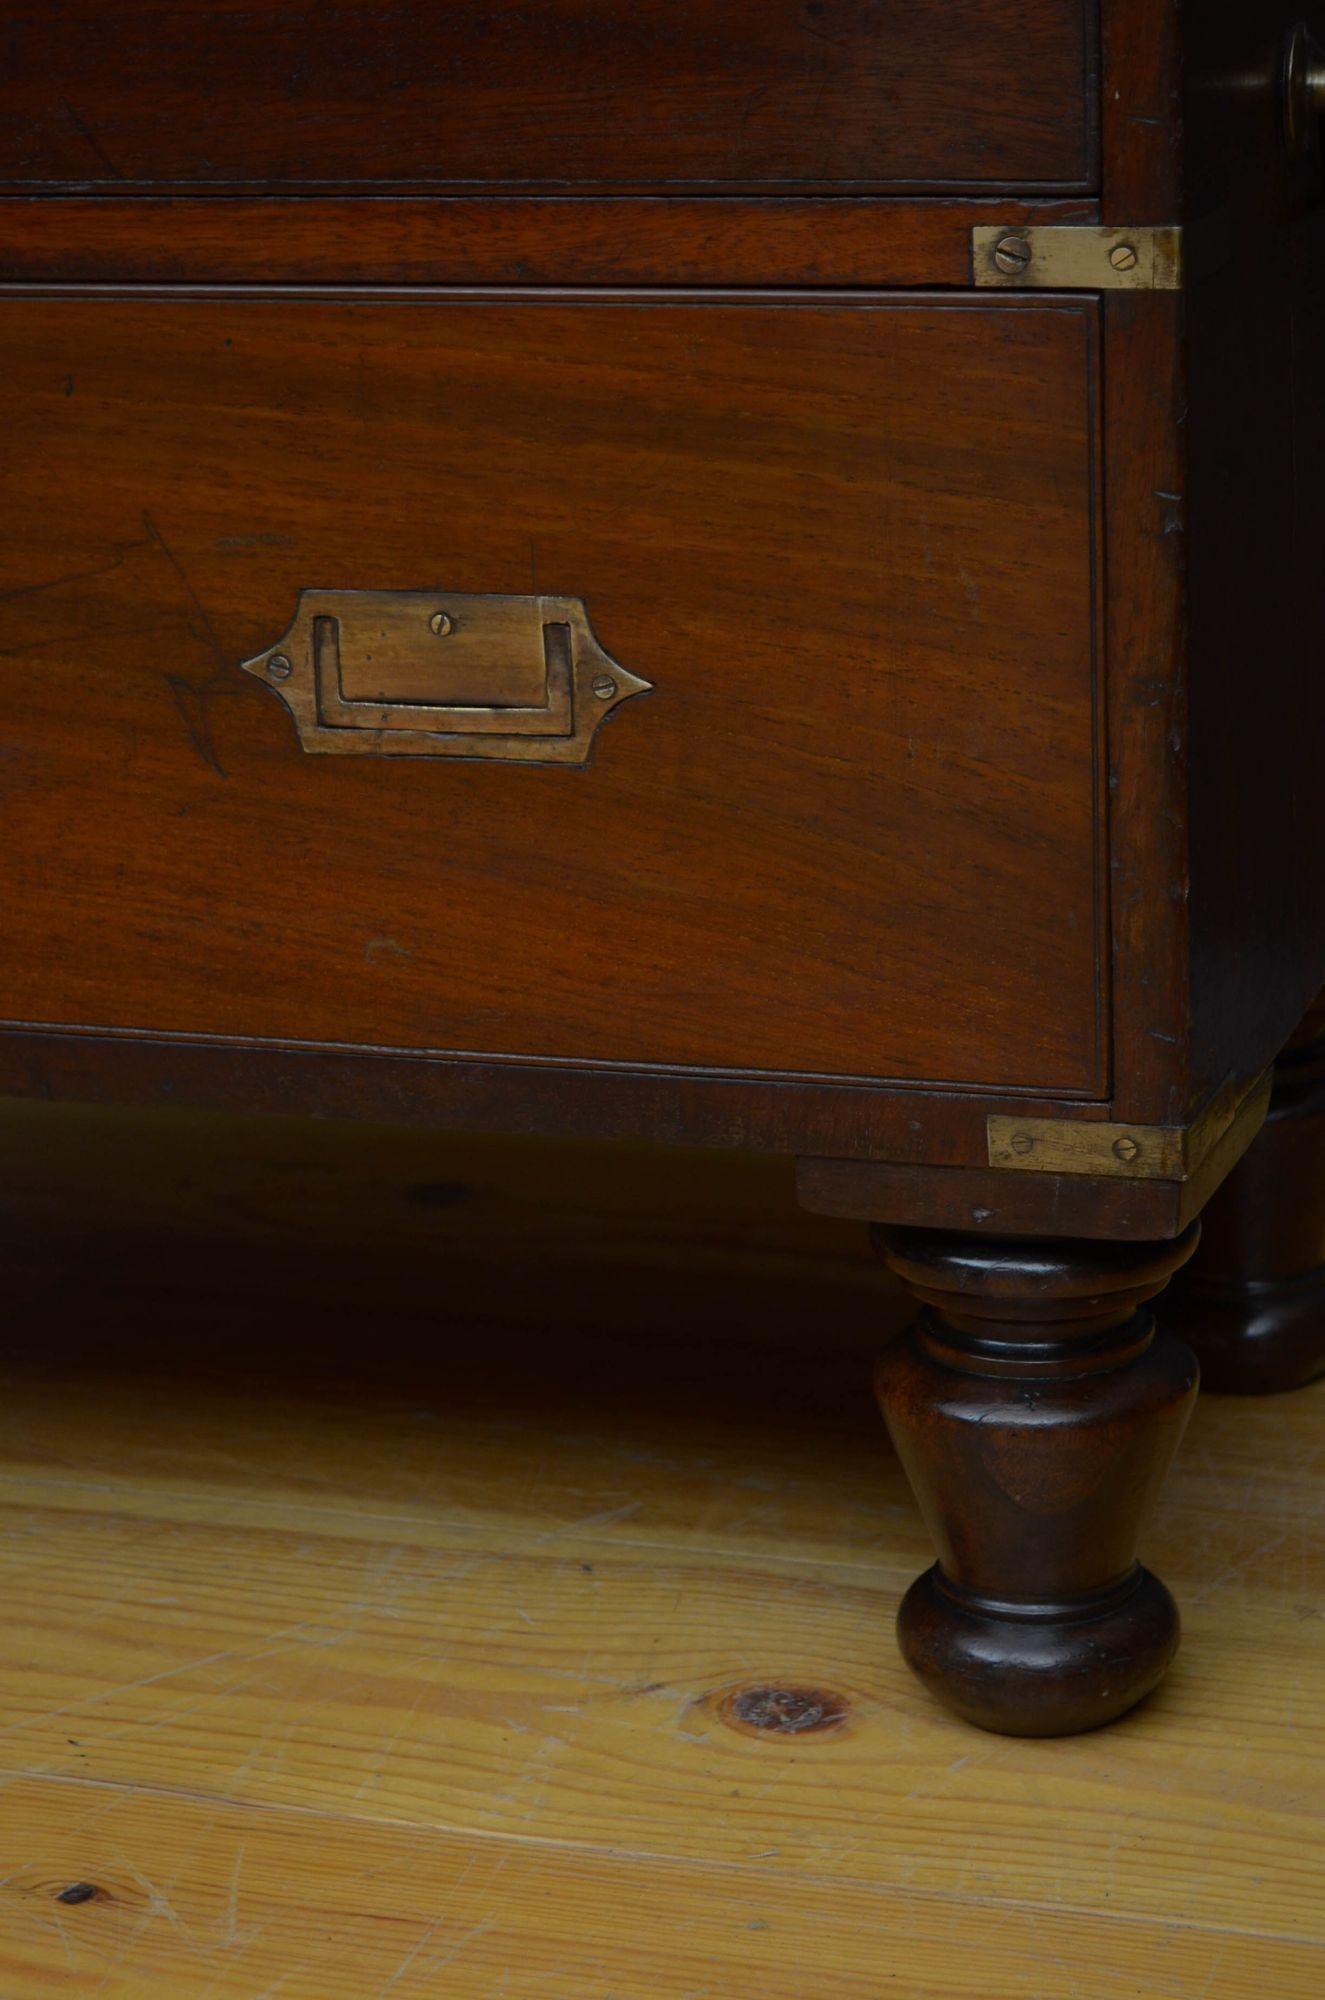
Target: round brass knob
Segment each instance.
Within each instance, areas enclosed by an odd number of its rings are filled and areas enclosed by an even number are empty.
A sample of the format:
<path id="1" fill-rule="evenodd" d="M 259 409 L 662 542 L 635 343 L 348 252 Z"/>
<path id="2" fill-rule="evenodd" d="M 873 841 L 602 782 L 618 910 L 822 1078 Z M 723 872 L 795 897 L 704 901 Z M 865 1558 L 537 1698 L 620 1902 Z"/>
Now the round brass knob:
<path id="1" fill-rule="evenodd" d="M 1319 122 L 1325 114 L 1325 55 L 1305 22 L 1299 22 L 1290 32 L 1285 45 L 1282 75 L 1282 107 L 1285 144 L 1291 159 L 1305 158 L 1318 143 Z"/>

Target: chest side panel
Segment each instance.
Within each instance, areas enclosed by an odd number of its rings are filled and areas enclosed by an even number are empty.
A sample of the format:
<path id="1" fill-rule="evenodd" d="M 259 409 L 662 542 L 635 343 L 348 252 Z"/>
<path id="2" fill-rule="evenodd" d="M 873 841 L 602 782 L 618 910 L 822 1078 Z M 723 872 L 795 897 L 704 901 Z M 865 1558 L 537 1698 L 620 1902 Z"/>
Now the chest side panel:
<path id="1" fill-rule="evenodd" d="M 1186 204 L 1192 241 L 1212 246 L 1193 271 L 1188 307 L 1192 775 L 1193 1085 L 1198 1094 L 1274 1059 L 1325 981 L 1325 790 L 1321 778 L 1325 691 L 1321 657 L 1325 607 L 1325 180 L 1319 114 L 1304 113 L 1293 143 L 1278 116 L 1278 78 L 1290 30 L 1305 14 L 1318 44 L 1325 39 L 1325 12 L 1276 0 L 1273 5 L 1188 10 L 1188 124 Z M 1230 90 L 1227 77 L 1253 78 L 1252 90 Z"/>

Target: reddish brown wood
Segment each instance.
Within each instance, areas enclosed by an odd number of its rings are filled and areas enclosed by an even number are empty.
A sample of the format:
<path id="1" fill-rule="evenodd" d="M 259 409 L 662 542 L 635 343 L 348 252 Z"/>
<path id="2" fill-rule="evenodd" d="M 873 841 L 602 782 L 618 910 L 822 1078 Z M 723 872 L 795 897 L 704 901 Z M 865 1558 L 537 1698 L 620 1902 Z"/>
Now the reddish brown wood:
<path id="1" fill-rule="evenodd" d="M 907 1593 L 897 1621 L 904 1655 L 928 1687 L 965 1719 L 1008 1734 L 1056 1736 L 1111 1721 L 1146 1695 L 1162 1677 L 1178 1641 L 1177 1613 L 1165 1587 L 1136 1561 L 1137 1544 L 1195 1398 L 1197 1369 L 1189 1350 L 1155 1325 L 1147 1303 L 1193 1250 L 1196 1227 L 1173 1243 L 1146 1246 L 998 1243 L 928 1231 L 879 1230 L 878 1247 L 924 1308 L 912 1332 L 885 1353 L 876 1375 L 880 1406 L 937 1548 L 938 1562 Z"/>
<path id="2" fill-rule="evenodd" d="M 1204 1093 L 1191 1079 L 1189 975 L 1188 668 L 1185 577 L 1187 558 L 1183 299 L 1176 294 L 1122 294 L 1105 297 L 1105 468 L 1108 588 L 1104 610 L 1109 680 L 1110 895 L 1113 985 L 1111 1086 L 1116 1117 L 1166 1123 L 1185 1119 Z M 1107 0 L 1101 11 L 1102 216 L 1106 222 L 1166 225 L 1179 219 L 1181 207 L 1182 0 Z M 1267 1048 L 1244 1072 L 1251 1075 L 1273 1057 Z"/>
<path id="3" fill-rule="evenodd" d="M 1117 1116 L 1164 1123 L 1184 1117 L 1197 1099 L 1188 1082 L 1187 739 L 1182 304 L 1178 296 L 1115 294 L 1106 298 L 1106 496 L 1108 589 L 1105 610 L 1110 705 L 1111 915 L 1114 976 L 1112 1085 Z M 1180 216 L 1181 0 L 1111 0 L 1102 9 L 1102 211 L 1105 221 L 1169 225 Z"/>
<path id="4" fill-rule="evenodd" d="M 729 298 L 380 294 L 359 298 L 29 296 L 0 307 L 8 422 L 1 577 L 11 853 L 2 896 L 11 1019 L 602 1063 L 904 1080 L 1088 1096 L 1101 1090 L 1097 699 L 1090 615 L 1095 559 L 1094 307 L 1090 301 L 771 295 Z M 582 597 L 607 652 L 655 688 L 609 719 L 587 770 L 304 754 L 286 708 L 238 666 L 281 638 L 302 588 L 420 589 L 549 591 Z"/>
<path id="5" fill-rule="evenodd" d="M 1101 192 L 1107 218 L 1138 224 L 1170 224 L 1179 215 L 1183 166 L 1183 51 L 1189 25 L 1184 22 L 1184 0 L 1104 0 L 1100 10 L 1101 72 Z M 1250 15 L 1261 0 L 1234 0 Z M 1186 6 L 1187 15 L 1209 12 L 1208 8 Z"/>
<path id="6" fill-rule="evenodd" d="M 971 273 L 971 229 L 977 225 L 1090 221 L 1096 206 L 1084 201 L 684 198 L 375 198 L 99 197 L 0 200 L 0 282 L 112 283 L 777 285 L 968 286 Z"/>
<path id="7" fill-rule="evenodd" d="M 1187 725 L 1184 583 L 1181 304 L 1173 294 L 1113 294 L 1104 307 L 1109 359 L 1105 379 L 1107 574 L 1105 621 L 1110 703 L 1109 780 L 1111 815 L 1110 894 L 1113 975 L 1112 1092 L 1117 1117 L 1169 1124 L 1183 1119 L 1197 1101 L 1189 1083 Z"/>
<path id="8" fill-rule="evenodd" d="M 137 0 L 129 10 L 94 0 L 17 0 L 5 10 L 6 117 L 0 136 L 0 182 L 62 186 L 245 185 L 292 191 L 326 185 L 686 187 L 1085 186 L 1094 174 L 1093 92 L 1088 89 L 1094 7 L 1081 0 L 946 0 L 919 23 L 907 0 L 630 0 L 524 0 L 524 4 L 436 5 L 427 0 L 340 0 L 334 8 L 280 0 Z"/>
<path id="9" fill-rule="evenodd" d="M 182 1105 L 491 1132 L 563 1134 L 728 1148 L 738 1144 L 787 1156 L 808 1138 L 833 1156 L 835 1169 L 878 1153 L 934 1153 L 959 1167 L 984 1158 L 987 1109 L 1050 1111 L 1058 1107 L 1033 1096 L 989 1095 L 918 1088 L 887 1089 L 765 1075 L 705 1073 L 682 1068 L 635 1071 L 587 1062 L 540 1063 L 421 1057 L 381 1050 L 252 1043 L 168 1035 L 51 1032 L 10 1028 L 0 1033 L 0 1095 L 125 1105 Z M 949 1182 L 964 1183 L 967 1175 L 936 1168 Z M 922 1172 L 910 1198 L 919 1200 L 925 1183 Z M 868 1208 L 838 1211 L 868 1216 Z"/>
<path id="10" fill-rule="evenodd" d="M 1258 1140 L 1213 1198 L 1206 1213 L 1200 1250 L 1173 1290 L 1170 1321 L 1197 1351 L 1207 1387 L 1231 1393 L 1256 1394 L 1296 1388 L 1325 1372 L 1325 1007 L 1317 1007 L 1278 1065 L 1269 1116 Z"/>
<path id="11" fill-rule="evenodd" d="M 760 842 L 754 902 L 708 874 L 718 850 L 716 821 L 745 811 L 748 795 L 727 793 L 702 827 L 679 757 L 630 768 L 629 713 L 604 734 L 604 752 L 588 781 L 613 787 L 610 814 L 577 803 L 548 846 L 540 773 L 536 795 L 500 816 L 503 842 L 480 850 L 469 791 L 454 817 L 431 796 L 381 811 L 369 780 L 354 779 L 351 824 L 339 808 L 326 816 L 307 773 L 293 780 L 304 804 L 293 836 L 271 827 L 270 781 L 286 774 L 274 739 L 251 797 L 230 773 L 207 794 L 206 811 L 189 788 L 210 783 L 200 765 L 183 787 L 179 824 L 160 818 L 188 727 L 231 729 L 251 748 L 257 713 L 221 695 L 221 662 L 209 654 L 203 612 L 215 630 L 214 573 L 223 605 L 240 570 L 248 601 L 235 608 L 251 626 L 257 601 L 282 581 L 283 555 L 260 540 L 273 494 L 299 492 L 305 524 L 322 508 L 349 517 L 347 494 L 368 480 L 382 581 L 403 583 L 398 558 L 413 564 L 440 544 L 467 556 L 478 532 L 488 560 L 503 514 L 523 534 L 534 505 L 555 509 L 563 547 L 572 548 L 559 482 L 582 413 L 570 393 L 526 432 L 538 500 L 491 474 L 486 425 L 510 454 L 509 405 L 496 386 L 461 438 L 464 466 L 451 466 L 445 422 L 434 408 L 426 422 L 411 421 L 432 364 L 416 351 L 390 378 L 365 363 L 363 399 L 332 424 L 336 439 L 320 484 L 305 467 L 323 461 L 312 375 L 302 358 L 320 344 L 295 328 L 332 300 L 287 297 L 279 308 L 292 341 L 240 419 L 224 397 L 154 413 L 146 387 L 172 377 L 171 355 L 144 342 L 138 389 L 119 391 L 94 412 L 73 366 L 40 384 L 54 458 L 45 466 L 30 416 L 20 422 L 26 464 L 12 518 L 34 524 L 16 535 L 14 589 L 48 581 L 32 558 L 63 543 L 60 508 L 79 523 L 69 540 L 76 554 L 89 524 L 115 513 L 129 525 L 111 532 L 116 551 L 140 534 L 139 516 L 160 469 L 205 542 L 205 517 L 233 510 L 233 565 L 184 549 L 191 583 L 199 559 L 209 567 L 206 592 L 168 602 L 164 576 L 143 593 L 128 549 L 123 576 L 86 585 L 95 630 L 69 616 L 42 655 L 44 692 L 32 708 L 26 682 L 16 703 L 22 867 L 30 887 L 57 880 L 74 856 L 79 824 L 46 835 L 49 802 L 34 806 L 47 777 L 120 808 L 135 785 L 129 753 L 163 785 L 141 787 L 115 839 L 136 828 L 121 878 L 90 870 L 86 898 L 107 907 L 112 886 L 132 927 L 107 961 L 105 986 L 95 961 L 113 926 L 83 932 L 76 893 L 65 916 L 42 928 L 22 914 L 14 954 L 30 989 L 39 978 L 27 962 L 40 946 L 65 1003 L 57 1011 L 89 1026 L 158 1023 L 176 1036 L 212 1033 L 220 1022 L 242 1045 L 217 1052 L 214 1087 L 205 1082 L 206 1060 L 175 1039 L 151 1053 L 140 1042 L 90 1055 L 88 1046 L 19 1032 L 6 1059 L 42 1087 L 90 1089 L 104 1061 L 106 1091 L 245 1090 L 268 1102 L 313 1091 L 335 1069 L 332 1095 L 388 1115 L 401 1098 L 400 1069 L 365 1069 L 365 1059 L 337 1055 L 324 1061 L 283 1043 L 314 1042 L 336 1031 L 342 987 L 351 993 L 355 1023 L 344 1031 L 367 1048 L 387 1042 L 434 1050 L 452 1012 L 444 980 L 452 975 L 429 928 L 425 952 L 410 962 L 382 958 L 407 940 L 355 925 L 383 882 L 430 928 L 444 900 L 430 858 L 438 841 L 446 848 L 446 897 L 462 871 L 465 960 L 484 955 L 483 901 L 503 906 L 525 844 L 554 891 L 526 920 L 544 885 L 530 880 L 499 946 L 497 1005 L 490 991 L 444 1036 L 454 1048 L 462 1036 L 494 1059 L 429 1063 L 422 1095 L 437 1115 L 480 1121 L 573 1119 L 578 1129 L 624 1130 L 655 1114 L 671 1135 L 789 1145 L 852 1165 L 851 1201 L 892 1215 L 964 1220 L 972 1227 L 1152 1234 L 1181 1226 L 1204 1187 L 1101 1191 L 1060 1177 L 1012 1185 L 983 1166 L 982 1121 L 1024 1091 L 1054 1115 L 1178 1121 L 1228 1077 L 1249 1077 L 1271 1054 L 1325 944 L 1314 916 L 1320 837 L 1287 847 L 1286 818 L 1313 831 L 1320 790 L 1307 784 L 1309 748 L 1318 733 L 1320 679 L 1302 671 L 1304 635 L 1320 623 L 1289 585 L 1318 568 L 1318 486 L 1301 469 L 1323 456 L 1311 445 L 1295 470 L 1285 462 L 1281 390 L 1268 391 L 1274 450 L 1261 452 L 1256 426 L 1240 429 L 1237 463 L 1221 484 L 1225 405 L 1245 350 L 1266 385 L 1285 325 L 1309 335 L 1318 267 L 1319 160 L 1285 178 L 1266 52 L 1286 14 L 1262 9 L 1193 9 L 1182 23 L 1175 1 L 1115 0 L 1102 10 L 1103 156 L 1090 191 L 1098 190 L 1109 219 L 1171 221 L 1185 207 L 1192 286 L 1184 307 L 1194 334 L 1189 368 L 1179 342 L 1180 308 L 1173 298 L 1110 296 L 1103 307 L 1105 408 L 1099 462 L 1108 496 L 1106 566 L 1094 572 L 1108 701 L 1093 712 L 1100 790 L 1094 886 L 1025 857 L 1007 866 L 1030 811 L 1032 841 L 1077 810 L 1079 772 L 1054 764 L 1059 727 L 1075 757 L 1086 722 L 1074 687 L 1046 688 L 1052 699 L 1013 725 L 1011 664 L 1031 639 L 1022 668 L 1045 686 L 1033 661 L 1035 634 L 1055 617 L 1050 595 L 1065 588 L 1053 539 L 998 532 L 995 455 L 981 439 L 996 406 L 996 427 L 1015 456 L 1018 384 L 1006 372 L 972 381 L 959 411 L 963 445 L 987 506 L 947 486 L 945 389 L 927 381 L 920 397 L 936 403 L 928 453 L 894 483 L 904 547 L 892 521 L 863 522 L 879 488 L 877 472 L 859 464 L 877 440 L 854 437 L 848 452 L 846 413 L 860 356 L 810 353 L 793 341 L 779 367 L 799 364 L 803 380 L 787 391 L 798 447 L 787 467 L 781 531 L 809 568 L 819 536 L 863 557 L 848 586 L 815 572 L 808 586 L 818 620 L 844 588 L 862 629 L 877 607 L 907 621 L 917 579 L 937 606 L 939 564 L 952 603 L 960 515 L 964 546 L 1000 573 L 978 616 L 953 630 L 936 690 L 970 724 L 968 767 L 953 765 L 950 739 L 908 731 L 905 765 L 898 732 L 879 762 L 886 727 L 867 744 L 843 706 L 815 717 L 825 734 L 807 761 L 789 703 L 766 715 L 742 682 L 741 738 L 756 754 L 777 739 L 757 814 L 781 788 L 789 807 L 773 843 Z M 810 276 L 820 259 L 848 282 L 868 282 L 877 256 L 898 279 L 952 282 L 972 202 L 500 199 L 319 199 L 309 162 L 334 128 L 337 174 L 359 174 L 374 148 L 385 157 L 403 134 L 422 131 L 415 71 L 391 70 L 424 14 L 387 10 L 403 37 L 363 37 L 366 14 L 341 9 L 325 43 L 299 43 L 310 76 L 340 48 L 334 87 L 304 96 L 286 91 L 299 10 L 247 9 L 240 32 L 216 35 L 216 12 L 171 12 L 166 36 L 122 37 L 110 50 L 103 10 L 59 9 L 62 37 L 52 37 L 50 11 L 16 16 L 10 82 L 35 107 L 35 124 L 10 127 L 10 141 L 59 178 L 63 145 L 91 159 L 111 127 L 158 152 L 153 171 L 206 143 L 212 198 L 134 200 L 135 185 L 102 179 L 97 198 L 15 199 L 7 203 L 14 269 L 113 282 L 164 272 L 235 282 L 269 277 L 331 285 L 369 275 L 411 281 L 428 275 L 435 255 L 466 277 L 504 272 L 615 282 L 752 281 L 762 273 Z M 867 35 L 887 38 L 906 28 L 886 97 L 883 142 L 870 134 L 873 161 L 921 129 L 952 166 L 952 127 L 980 63 L 981 117 L 1026 137 L 1047 104 L 1044 37 L 1076 32 L 1067 10 L 1028 18 L 994 3 L 947 11 L 944 25 L 924 33 L 910 13 L 872 10 Z M 706 506 L 722 463 L 738 375 L 700 382 L 696 410 L 653 418 L 652 443 L 641 457 L 654 381 L 623 405 L 633 413 L 608 470 L 632 494 L 617 528 L 594 496 L 593 554 L 636 637 L 657 645 L 662 599 L 656 575 L 643 578 L 647 605 L 631 611 L 632 569 L 675 516 L 636 482 L 668 460 L 674 420 L 684 427 L 683 456 Z M 773 638 L 779 590 L 801 583 L 756 534 L 766 567 L 750 584 L 727 582 L 737 571 L 738 509 L 730 508 L 709 580 L 727 603 L 718 616 L 693 623 L 684 682 L 669 684 L 727 755 L 705 679 L 714 635 L 726 644 L 722 673 L 749 673 L 747 633 L 788 682 L 813 683 L 801 670 L 795 639 Z M 694 120 L 681 132 L 656 125 L 648 144 L 679 147 L 692 166 L 719 126 L 733 68 L 721 37 L 744 22 L 743 72 L 747 84 L 762 62 L 794 79 L 801 44 L 830 29 L 767 9 L 755 25 L 729 12 L 707 39 L 671 8 L 673 42 L 706 86 L 693 95 Z M 627 24 L 605 7 L 562 11 L 585 31 L 541 71 L 540 89 L 598 90 L 586 83 L 636 81 L 642 42 L 661 16 L 634 9 Z M 517 55 L 483 46 L 483 55 L 449 83 L 446 121 L 435 118 L 435 93 L 428 101 L 428 175 L 451 171 L 445 149 L 476 141 L 514 77 Z M 555 1046 L 550 1035 L 491 1036 L 509 995 L 526 1026 L 540 999 L 555 1012 L 579 969 L 571 965 L 575 920 L 588 908 L 607 911 L 597 987 L 582 1004 L 589 1035 Z M 276 978 L 259 991 L 259 950 L 240 958 L 240 931 L 253 924 L 260 948 L 274 934 L 267 915 L 232 911 L 247 828 L 256 825 L 264 854 L 280 855 L 262 895 L 281 904 Z M 200 663 L 174 675 L 187 717 L 173 705 L 142 706 L 153 668 L 140 634 L 95 625 L 109 615 L 129 624 L 141 604 L 155 616 L 183 617 L 171 640 Z M 32 752 L 38 711 L 53 723 L 77 714 L 81 732 L 84 663 L 107 702 L 90 740 L 91 763 L 65 745 Z M 835 13 L 842 68 L 824 76 L 822 103 L 865 90 L 861 12 Z M 604 883 L 603 841 L 642 830 L 634 816 L 642 801 L 648 891 Z M 775 497 L 762 456 L 784 384 L 769 377 L 761 388 L 764 434 L 743 461 L 742 481 L 770 519 Z M 330 825 L 335 883 L 326 874 L 295 903 L 285 856 Z M 1082 913 L 1091 902 L 1099 1045 L 1087 1052 L 1082 1021 L 1064 1025 L 1083 988 Z M 144 95 L 157 68 L 168 90 L 187 91 L 205 74 L 210 94 L 191 123 L 164 117 L 158 95 L 149 131 Z M 258 200 L 227 178 L 226 147 L 243 150 L 244 171 L 266 174 L 279 146 L 282 183 L 300 200 Z M 345 137 L 343 112 L 375 62 L 403 88 Z M 234 959 L 184 944 L 201 911 L 225 905 Z M 99 109 L 90 119 L 77 91 L 67 89 L 58 143 L 43 111 L 53 80 L 94 86 Z M 529 941 L 562 953 L 546 995 L 515 963 Z M 548 127 L 529 120 L 485 144 L 485 172 L 505 145 L 538 149 Z M 283 981 L 301 955 L 323 998 L 310 1020 Z M 924 645 L 909 635 L 896 669 L 917 690 L 934 682 Z M 177 970 L 196 983 L 183 1015 L 146 1013 Z M 778 1081 L 811 1073 L 838 1078 L 881 1075 L 916 1087 L 915 1101 L 892 1088 Z M 792 871 L 793 898 L 778 867 L 794 813 L 813 858 Z M 116 321 L 128 371 L 138 344 L 130 303 L 99 300 Z M 950 509 L 947 551 L 927 548 L 929 489 Z M 989 48 L 1016 40 L 1015 88 L 1001 91 Z M 1311 387 L 1298 338 L 1298 432 L 1311 437 Z M 634 119 L 651 89 L 667 87 L 668 64 L 653 51 L 643 93 L 625 100 Z M 1200 491 L 1189 535 L 1179 518 L 1187 459 Z M 281 116 L 255 137 L 246 124 L 254 106 L 279 99 Z M 491 23 L 471 16 L 425 32 L 485 37 Z M 216 108 L 227 107 L 242 56 L 247 95 L 223 129 Z M 1257 541 L 1255 564 L 1238 561 L 1238 521 L 1250 521 Z M 220 438 L 266 434 L 241 466 Z M 783 351 L 783 323 L 770 318 L 759 367 Z M 539 1077 L 504 1065 L 522 1049 L 550 1063 Z M 1209 227 L 1209 210 L 1246 223 L 1228 256 L 1228 230 Z M 1001 724 L 982 741 L 989 686 L 999 690 Z M 759 1004 L 761 979 L 795 1003 L 785 1011 Z M 835 631 L 821 658 L 836 660 L 860 635 Z M 554 15 L 544 8 L 520 20 L 535 43 Z M 1289 242 L 1263 258 L 1257 232 L 1264 223 Z M 622 125 L 569 143 L 611 150 Z M 762 107 L 738 145 L 767 146 Z M 957 908 L 945 897 L 956 878 L 981 888 Z M 861 145 L 864 128 L 835 113 L 843 144 Z M 1210 635 L 1237 634 L 1237 651 L 1202 652 Z M 1258 631 L 1271 635 L 1266 660 L 1245 671 Z M 803 136 L 779 133 L 777 174 Z M 1074 96 L 1059 90 L 1052 117 L 1075 119 Z M 1080 651 L 1083 607 L 1061 629 Z M 690 395 L 691 354 L 670 352 Z M 18 635 L 25 677 L 34 657 L 30 630 Z M 936 1087 L 946 1079 L 976 1094 L 943 1100 Z M 97 992 L 121 983 L 120 1006 L 98 1005 Z M 169 746 L 158 735 L 180 716 L 184 732 Z M 474 841 L 459 872 L 449 843 Z M 1187 160 L 1178 113 L 1185 67 Z M 615 401 L 615 384 L 593 392 L 605 412 Z M 1195 778 L 1188 779 L 1191 730 L 1199 736 Z M 401 187 L 397 161 L 390 181 L 359 181 L 361 187 Z M 647 147 L 632 146 L 631 170 L 648 165 Z M 926 870 L 939 865 L 939 895 L 930 898 Z M 1239 768 L 1240 746 L 1256 746 L 1250 771 Z M 1001 928 L 998 911 L 1016 905 L 1016 926 Z M 182 57 L 193 46 L 208 58 L 192 70 Z M 255 36 L 276 59 L 252 62 Z M 475 376 L 452 383 L 469 404 Z M 992 783 L 998 800 L 992 812 L 978 802 Z M 1208 291 L 1212 268 L 1235 277 Z M 1236 332 L 1212 344 L 1223 315 Z M 1095 51 L 1084 44 L 1084 71 L 1093 78 Z M 829 793 L 841 804 L 827 819 L 820 808 Z M 189 495 L 186 460 L 204 491 Z M 578 352 L 568 379 L 587 381 Z M 1034 951 L 1020 950 L 1019 928 L 1032 934 Z M 246 1045 L 257 1039 L 275 1046 L 263 1057 Z M 685 962 L 709 975 L 702 992 Z M 1291 521 L 1280 495 L 1299 496 Z M 124 414 L 135 394 L 148 414 Z"/>

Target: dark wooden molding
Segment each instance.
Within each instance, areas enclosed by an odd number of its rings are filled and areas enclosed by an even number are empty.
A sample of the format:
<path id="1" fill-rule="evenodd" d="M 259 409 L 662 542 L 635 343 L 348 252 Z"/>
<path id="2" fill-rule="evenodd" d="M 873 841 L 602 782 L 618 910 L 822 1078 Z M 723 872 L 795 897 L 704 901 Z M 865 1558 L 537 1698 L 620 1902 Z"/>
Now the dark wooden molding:
<path id="1" fill-rule="evenodd" d="M 279 197 L 102 194 L 95 196 L 0 197 L 0 283 L 450 285 L 836 285 L 966 287 L 971 283 L 970 231 L 978 225 L 1092 222 L 1099 211 L 1087 200 L 829 198 L 436 196 Z"/>
<path id="2" fill-rule="evenodd" d="M 491 1132 L 543 1133 L 791 1153 L 800 1135 L 811 1132 L 837 1163 L 888 1149 L 904 1162 L 929 1154 L 957 1166 L 983 1160 L 987 1107 L 1065 1110 L 1061 1101 L 917 1088 L 878 1089 L 829 1080 L 601 1065 L 451 1057 L 433 1053 L 253 1042 L 236 1039 L 56 1029 L 13 1023 L 0 1028 L 0 1095 L 70 1101 L 296 1113 Z"/>

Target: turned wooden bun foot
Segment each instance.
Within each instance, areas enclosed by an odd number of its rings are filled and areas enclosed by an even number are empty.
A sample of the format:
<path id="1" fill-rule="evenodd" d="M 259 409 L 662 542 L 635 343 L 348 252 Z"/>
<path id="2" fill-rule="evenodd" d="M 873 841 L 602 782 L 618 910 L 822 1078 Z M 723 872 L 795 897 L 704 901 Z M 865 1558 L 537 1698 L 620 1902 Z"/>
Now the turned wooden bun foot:
<path id="1" fill-rule="evenodd" d="M 903 1656 L 932 1692 L 965 1720 L 1006 1734 L 1051 1736 L 1087 1730 L 1115 1719 L 1154 1689 L 1178 1645 L 1178 1613 L 1167 1589 L 1135 1559 L 1137 1544 L 1195 1399 L 1198 1370 L 1189 1348 L 1157 1326 L 1148 1302 L 1196 1246 L 1197 1227 L 1165 1244 L 1000 1242 L 913 1230 L 876 1230 L 875 1242 L 922 1304 L 919 1320 L 880 1360 L 875 1381 L 885 1421 L 935 1543 L 939 1562 L 910 1588 L 898 1616 Z"/>
<path id="2" fill-rule="evenodd" d="M 1198 1353 L 1205 1387 L 1219 1394 L 1266 1395 L 1301 1388 L 1325 1373 L 1325 1273 L 1324 1269 L 1297 1280 L 1258 1283 L 1195 1279 L 1173 1306 L 1173 1323 Z"/>
<path id="3" fill-rule="evenodd" d="M 1318 1004 L 1277 1065 L 1269 1112 L 1261 1133 L 1207 1207 L 1201 1248 L 1177 1284 L 1170 1305 L 1170 1322 L 1198 1352 L 1205 1387 L 1230 1394 L 1261 1394 L 1299 1388 L 1325 1372 L 1325 1005 Z"/>
<path id="4" fill-rule="evenodd" d="M 965 1721 L 998 1733 L 1033 1736 L 1073 1734 L 1099 1727 L 1130 1709 L 1158 1684 L 1176 1651 L 1179 1635 L 1178 1610 L 1168 1589 L 1140 1564 L 1120 1588 L 1081 1603 L 1066 1602 L 1032 1609 L 955 1590 L 937 1564 L 910 1587 L 898 1612 L 898 1638 L 904 1658 L 930 1690 Z"/>

